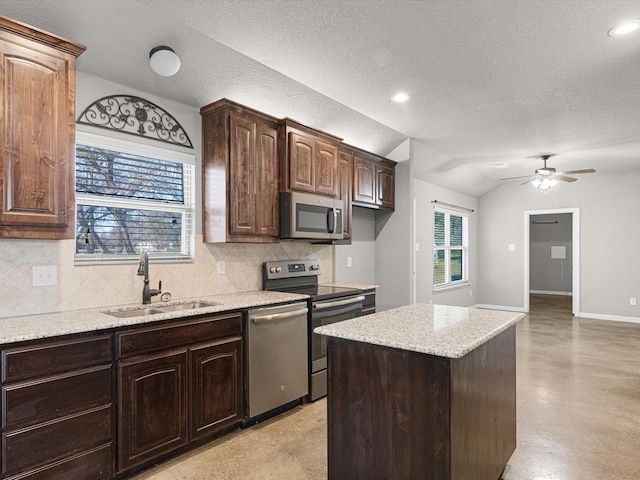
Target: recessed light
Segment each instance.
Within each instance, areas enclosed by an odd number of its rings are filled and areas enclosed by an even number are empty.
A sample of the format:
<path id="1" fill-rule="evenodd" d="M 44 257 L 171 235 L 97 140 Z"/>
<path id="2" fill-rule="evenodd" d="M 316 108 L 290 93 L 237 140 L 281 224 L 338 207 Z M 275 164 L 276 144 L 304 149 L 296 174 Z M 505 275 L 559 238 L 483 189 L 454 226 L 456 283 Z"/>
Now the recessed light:
<path id="1" fill-rule="evenodd" d="M 391 97 L 391 100 L 395 102 L 400 103 L 408 101 L 411 97 L 409 94 L 403 92 L 399 93 L 398 93 Z"/>
<path id="2" fill-rule="evenodd" d="M 508 165 L 504 163 L 492 163 L 491 166 L 498 169 L 502 169 L 509 168 L 509 165 Z"/>
<path id="3" fill-rule="evenodd" d="M 617 25 L 610 29 L 608 33 L 611 36 L 622 36 L 633 32 L 637 30 L 640 26 L 640 22 L 636 21 L 632 21 Z"/>

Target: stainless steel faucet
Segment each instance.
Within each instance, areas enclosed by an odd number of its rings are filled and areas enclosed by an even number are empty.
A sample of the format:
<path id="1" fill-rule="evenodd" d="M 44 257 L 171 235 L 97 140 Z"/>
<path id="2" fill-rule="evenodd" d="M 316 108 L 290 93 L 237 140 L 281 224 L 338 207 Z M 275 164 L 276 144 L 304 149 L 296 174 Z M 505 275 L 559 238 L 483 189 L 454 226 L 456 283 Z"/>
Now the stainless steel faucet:
<path id="1" fill-rule="evenodd" d="M 142 303 L 147 304 L 151 303 L 151 298 L 162 293 L 161 289 L 162 285 L 162 281 L 159 281 L 158 289 L 151 289 L 149 286 L 149 267 L 148 250 L 142 250 L 139 261 L 139 265 L 137 273 L 138 276 L 144 276 L 144 284 L 142 296 Z"/>

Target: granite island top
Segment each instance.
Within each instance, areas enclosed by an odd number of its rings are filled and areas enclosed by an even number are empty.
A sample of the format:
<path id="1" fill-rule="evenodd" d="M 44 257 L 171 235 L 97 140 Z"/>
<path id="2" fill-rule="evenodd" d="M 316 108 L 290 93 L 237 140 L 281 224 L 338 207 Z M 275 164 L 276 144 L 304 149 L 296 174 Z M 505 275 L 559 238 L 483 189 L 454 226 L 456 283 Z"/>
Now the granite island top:
<path id="1" fill-rule="evenodd" d="M 425 304 L 414 304 L 315 328 L 314 332 L 322 335 L 450 358 L 460 358 L 516 323 L 525 316 L 523 313 L 450 306 Z"/>
<path id="2" fill-rule="evenodd" d="M 206 296 L 201 296 L 196 299 L 186 299 L 164 303 L 156 301 L 143 307 L 164 307 L 169 305 L 199 301 L 218 303 L 215 305 L 194 309 L 160 313 L 151 315 L 126 318 L 115 317 L 104 312 L 114 312 L 135 309 L 143 306 L 139 304 L 66 311 L 32 315 L 0 318 L 0 344 L 6 344 L 15 342 L 109 329 L 126 326 L 151 323 L 163 320 L 182 318 L 196 315 L 222 313 L 230 311 L 263 307 L 287 302 L 306 301 L 309 295 L 278 292 L 260 291 L 254 291 Z"/>

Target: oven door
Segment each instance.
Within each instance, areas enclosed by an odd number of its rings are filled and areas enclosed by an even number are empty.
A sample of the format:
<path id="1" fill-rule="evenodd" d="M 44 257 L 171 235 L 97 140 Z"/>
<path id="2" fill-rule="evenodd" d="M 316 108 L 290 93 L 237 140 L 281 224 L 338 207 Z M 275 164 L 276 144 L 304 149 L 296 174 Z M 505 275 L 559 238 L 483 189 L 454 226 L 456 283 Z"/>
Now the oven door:
<path id="1" fill-rule="evenodd" d="M 342 297 L 338 299 L 326 300 L 312 303 L 311 322 L 311 332 L 317 327 L 354 318 L 362 315 L 364 295 L 359 295 L 350 297 Z M 327 368 L 327 344 L 325 336 L 311 333 L 311 373 L 314 373 Z"/>

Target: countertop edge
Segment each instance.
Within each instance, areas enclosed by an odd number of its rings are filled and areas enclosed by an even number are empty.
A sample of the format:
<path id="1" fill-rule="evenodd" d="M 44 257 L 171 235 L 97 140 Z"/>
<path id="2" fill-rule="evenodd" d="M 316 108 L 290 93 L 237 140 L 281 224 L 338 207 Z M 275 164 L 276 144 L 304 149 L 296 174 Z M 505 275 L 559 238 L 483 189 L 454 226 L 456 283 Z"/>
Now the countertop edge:
<path id="1" fill-rule="evenodd" d="M 486 317 L 496 317 L 504 319 L 497 325 L 484 329 L 471 339 L 465 337 L 461 339 L 456 337 L 435 339 L 431 342 L 418 343 L 412 340 L 420 336 L 405 331 L 402 340 L 398 340 L 399 335 L 387 336 L 380 332 L 371 333 L 362 328 L 358 334 L 348 330 L 348 326 L 355 323 L 361 325 L 365 322 L 375 323 L 379 319 L 383 319 L 387 322 L 393 319 L 395 312 L 400 317 L 404 311 L 412 306 L 407 306 L 324 326 L 314 329 L 314 333 L 331 337 L 421 353 L 448 358 L 461 358 L 509 328 L 525 317 L 524 313 L 504 311 L 482 310 L 482 314 Z M 439 306 L 460 311 L 466 310 L 470 312 L 478 309 L 463 307 L 453 307 Z M 421 307 L 435 307 L 432 305 L 424 305 Z M 398 328 L 406 328 L 405 324 Z M 446 345 L 443 344 L 443 340 L 447 340 Z"/>
<path id="2" fill-rule="evenodd" d="M 196 309 L 160 313 L 152 315 L 124 318 L 115 317 L 104 313 L 142 307 L 138 304 L 111 306 L 90 309 L 74 310 L 0 318 L 0 344 L 10 344 L 25 341 L 43 339 L 66 335 L 88 333 L 146 324 L 175 319 L 179 319 L 208 314 L 218 314 L 299 301 L 307 301 L 309 295 L 278 292 L 259 291 L 203 296 L 190 299 L 182 299 L 178 302 L 174 301 L 168 304 L 197 301 L 216 302 L 220 304 Z M 156 302 L 143 307 L 160 307 L 167 304 Z"/>

